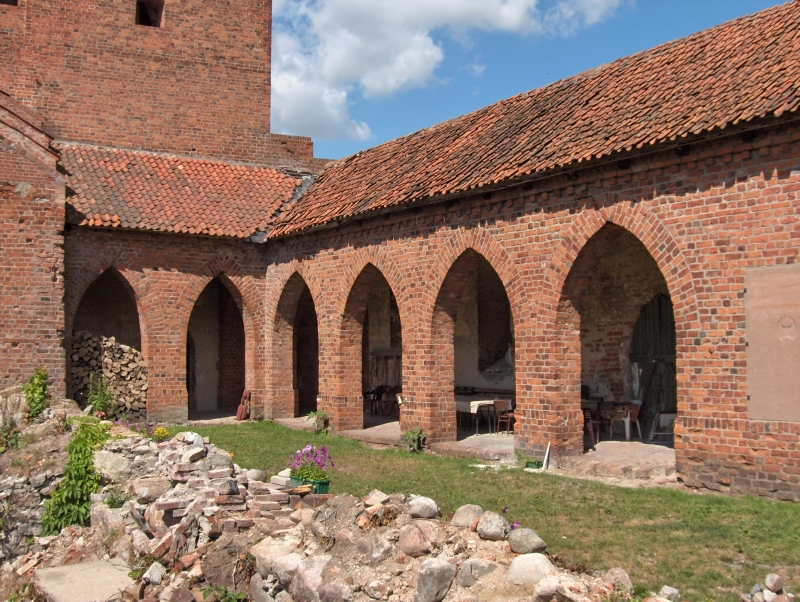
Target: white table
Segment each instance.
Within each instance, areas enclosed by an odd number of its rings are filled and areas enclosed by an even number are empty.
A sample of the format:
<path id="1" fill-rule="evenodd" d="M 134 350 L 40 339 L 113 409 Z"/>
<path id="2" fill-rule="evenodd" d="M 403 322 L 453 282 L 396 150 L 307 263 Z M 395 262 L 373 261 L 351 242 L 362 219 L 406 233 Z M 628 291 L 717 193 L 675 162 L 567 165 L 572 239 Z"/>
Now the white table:
<path id="1" fill-rule="evenodd" d="M 456 396 L 456 400 L 457 412 L 467 413 L 476 415 L 476 429 L 475 433 L 478 434 L 479 426 L 478 412 L 480 411 L 480 408 L 486 406 L 493 407 L 496 400 L 505 402 L 507 411 L 512 405 L 512 401 L 508 399 L 500 399 L 496 398 L 486 399 L 474 399 L 469 396 Z"/>

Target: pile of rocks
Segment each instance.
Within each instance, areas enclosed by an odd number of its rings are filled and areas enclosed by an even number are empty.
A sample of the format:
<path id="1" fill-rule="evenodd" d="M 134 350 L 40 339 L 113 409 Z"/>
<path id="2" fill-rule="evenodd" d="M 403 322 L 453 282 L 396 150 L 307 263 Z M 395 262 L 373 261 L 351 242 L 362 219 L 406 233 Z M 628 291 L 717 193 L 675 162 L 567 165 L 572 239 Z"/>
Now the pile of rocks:
<path id="1" fill-rule="evenodd" d="M 784 584 L 781 576 L 775 573 L 771 573 L 766 576 L 763 584 L 759 583 L 755 584 L 749 593 L 739 593 L 739 600 L 742 602 L 793 602 L 796 597 L 792 594 L 784 591 Z"/>
<path id="2" fill-rule="evenodd" d="M 631 599 L 632 583 L 623 568 L 589 574 L 560 570 L 545 553 L 548 545 L 530 528 L 512 528 L 503 516 L 472 504 L 460 507 L 450 521 L 443 521 L 436 501 L 426 497 L 373 491 L 365 497 L 304 494 L 290 487 L 287 471 L 271 477 L 259 470 L 245 470 L 235 464 L 231 455 L 194 432 L 183 432 L 160 444 L 118 426 L 102 450 L 95 451 L 95 465 L 107 486 L 93 497 L 90 528 L 66 528 L 56 537 L 39 537 L 35 529 L 21 536 L 36 543 L 25 554 L 3 565 L 0 581 L 30 577 L 40 568 L 97 562 L 111 556 L 138 570 L 140 576 L 117 595 L 116 600 L 156 602 L 191 602 L 204 599 L 203 590 L 208 586 L 236 594 L 246 593 L 254 602 L 440 602 L 532 600 L 536 602 L 594 602 Z M 752 602 L 793 600 L 770 575 L 765 586 L 741 599 Z M 13 495 L 41 496 L 33 483 L 17 477 L 6 485 Z M 666 586 L 650 602 L 680 601 L 680 592 Z M 46 475 L 42 489 L 57 485 L 57 475 Z M 127 492 L 128 500 L 118 506 L 120 492 Z"/>
<path id="3" fill-rule="evenodd" d="M 52 493 L 61 481 L 67 459 L 66 447 L 69 439 L 64 427 L 67 417 L 81 414 L 74 402 L 57 402 L 45 409 L 36 420 L 28 424 L 16 419 L 11 423 L 19 427 L 19 439 L 28 442 L 21 450 L 10 450 L 0 455 L 0 528 L 0 561 L 12 559 L 29 551 L 31 542 L 41 534 L 41 518 L 44 510 L 43 503 Z M 17 416 L 21 413 L 16 406 L 9 409 Z"/>
<path id="4" fill-rule="evenodd" d="M 71 385 L 75 399 L 81 403 L 85 403 L 91 375 L 97 383 L 103 377 L 118 405 L 109 412 L 109 418 L 126 415 L 132 420 L 144 420 L 146 416 L 146 404 L 148 384 L 148 376 L 145 362 L 141 352 L 129 346 L 120 344 L 112 337 L 96 336 L 84 331 L 78 331 L 73 334 L 72 352 Z"/>

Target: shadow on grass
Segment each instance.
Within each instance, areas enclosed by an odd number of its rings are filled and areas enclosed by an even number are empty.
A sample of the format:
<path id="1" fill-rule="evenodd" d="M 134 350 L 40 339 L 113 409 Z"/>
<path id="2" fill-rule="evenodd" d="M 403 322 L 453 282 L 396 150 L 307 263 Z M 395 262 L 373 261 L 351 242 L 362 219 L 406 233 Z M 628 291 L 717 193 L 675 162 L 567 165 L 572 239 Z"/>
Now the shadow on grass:
<path id="1" fill-rule="evenodd" d="M 272 475 L 287 467 L 294 452 L 308 444 L 328 447 L 334 459 L 331 492 L 363 496 L 372 489 L 429 496 L 438 502 L 445 517 L 463 504 L 474 503 L 496 512 L 508 507 L 507 519 L 536 530 L 548 544 L 548 551 L 593 571 L 620 566 L 627 570 L 633 581 L 656 591 L 666 584 L 679 588 L 685 600 L 736 600 L 738 591 L 748 591 L 770 571 L 781 573 L 789 591 L 795 591 L 800 579 L 800 504 L 777 502 L 749 497 L 738 498 L 668 489 L 626 489 L 595 482 L 524 472 L 519 469 L 488 470 L 475 468 L 473 460 L 410 453 L 399 450 L 372 450 L 353 440 L 292 430 L 268 421 L 192 428 L 221 448 L 234 453 L 234 461 L 245 468 L 260 468 Z M 172 436 L 182 428 L 175 427 L 169 429 Z"/>

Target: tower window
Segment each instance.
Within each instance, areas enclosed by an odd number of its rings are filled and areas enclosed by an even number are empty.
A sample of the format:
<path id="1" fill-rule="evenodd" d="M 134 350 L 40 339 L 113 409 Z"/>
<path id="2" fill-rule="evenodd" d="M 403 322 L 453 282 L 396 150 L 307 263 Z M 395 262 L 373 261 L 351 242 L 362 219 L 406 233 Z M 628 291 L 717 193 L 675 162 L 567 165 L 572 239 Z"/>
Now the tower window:
<path id="1" fill-rule="evenodd" d="M 161 24 L 164 7 L 164 0 L 137 0 L 136 5 L 136 24 L 146 26 L 160 28 Z"/>
<path id="2" fill-rule="evenodd" d="M 17 6 L 18 6 L 18 0 L 0 0 L 0 5 Z"/>

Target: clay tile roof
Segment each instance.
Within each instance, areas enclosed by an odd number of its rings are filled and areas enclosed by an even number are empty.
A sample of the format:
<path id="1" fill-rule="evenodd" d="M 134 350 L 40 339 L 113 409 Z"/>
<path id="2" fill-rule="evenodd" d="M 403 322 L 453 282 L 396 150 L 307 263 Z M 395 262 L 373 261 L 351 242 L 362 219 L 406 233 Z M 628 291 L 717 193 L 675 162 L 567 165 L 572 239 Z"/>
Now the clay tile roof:
<path id="1" fill-rule="evenodd" d="M 224 236 L 246 238 L 259 231 L 265 231 L 278 214 L 287 208 L 301 179 L 269 168 L 163 154 L 58 142 L 53 145 L 60 153 L 59 163 L 69 178 L 67 222 L 75 225 L 132 228 L 157 231 Z"/>
<path id="2" fill-rule="evenodd" d="M 458 193 L 661 143 L 680 139 L 745 121 L 797 111 L 800 101 L 800 1 L 744 17 L 511 98 L 447 122 L 386 143 L 331 164 L 289 212 L 278 219 L 269 236 L 274 237 L 354 215 L 442 195 Z"/>

